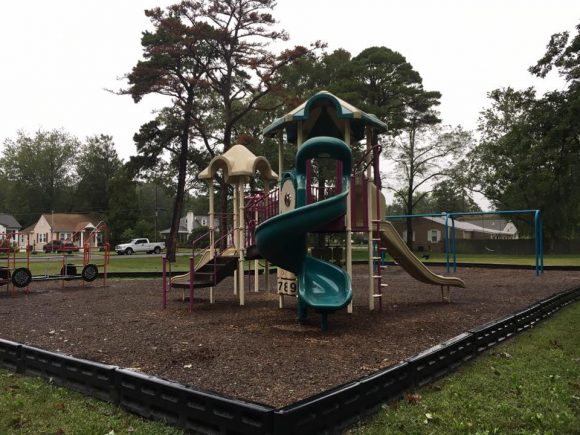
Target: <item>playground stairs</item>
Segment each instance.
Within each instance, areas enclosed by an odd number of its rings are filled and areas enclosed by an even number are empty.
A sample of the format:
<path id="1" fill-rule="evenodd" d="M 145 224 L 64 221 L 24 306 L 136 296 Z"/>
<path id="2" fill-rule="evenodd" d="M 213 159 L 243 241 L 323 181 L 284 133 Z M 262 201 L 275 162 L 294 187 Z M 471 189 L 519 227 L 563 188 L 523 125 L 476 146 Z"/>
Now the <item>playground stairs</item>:
<path id="1" fill-rule="evenodd" d="M 196 288 L 203 288 L 215 286 L 227 277 L 233 275 L 239 258 L 226 250 L 225 255 L 219 255 L 196 270 L 193 276 L 193 286 Z M 177 288 L 189 288 L 189 275 L 180 279 L 172 281 L 172 287 Z"/>

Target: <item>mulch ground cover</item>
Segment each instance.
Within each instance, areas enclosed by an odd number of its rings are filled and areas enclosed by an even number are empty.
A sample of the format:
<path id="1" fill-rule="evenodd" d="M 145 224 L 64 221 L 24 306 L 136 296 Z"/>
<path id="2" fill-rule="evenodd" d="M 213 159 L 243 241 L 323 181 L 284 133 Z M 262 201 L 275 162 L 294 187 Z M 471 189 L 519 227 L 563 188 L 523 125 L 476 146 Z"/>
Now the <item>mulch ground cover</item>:
<path id="1" fill-rule="evenodd" d="M 286 297 L 286 308 L 279 310 L 277 294 L 265 290 L 264 276 L 260 281 L 262 290 L 258 293 L 246 291 L 246 306 L 240 307 L 233 293 L 233 282 L 230 277 L 215 288 L 216 304 L 208 304 L 208 290 L 196 290 L 193 313 L 188 313 L 187 302 L 181 301 L 181 290 L 171 290 L 167 310 L 161 310 L 161 280 L 108 280 L 108 287 L 100 287 L 98 281 L 84 287 L 78 282 L 67 282 L 63 289 L 59 282 L 33 283 L 27 295 L 21 290 L 9 293 L 0 286 L 0 337 L 53 351 L 136 370 L 236 398 L 280 407 L 395 364 L 403 359 L 476 326 L 524 308 L 555 293 L 580 285 L 580 272 L 548 271 L 538 278 L 529 270 L 461 268 L 456 274 L 466 282 L 467 288 L 451 290 L 451 303 L 442 303 L 440 288 L 419 283 L 397 267 L 390 267 L 384 274 L 389 287 L 385 293 L 382 310 L 370 312 L 368 308 L 366 265 L 356 265 L 354 269 L 354 314 L 348 314 L 343 310 L 329 316 L 329 330 L 324 332 L 319 329 L 319 317 L 312 312 L 304 326 L 295 322 L 295 301 Z M 445 274 L 443 268 L 433 267 L 435 273 Z M 271 275 L 271 287 L 275 288 L 275 276 Z"/>

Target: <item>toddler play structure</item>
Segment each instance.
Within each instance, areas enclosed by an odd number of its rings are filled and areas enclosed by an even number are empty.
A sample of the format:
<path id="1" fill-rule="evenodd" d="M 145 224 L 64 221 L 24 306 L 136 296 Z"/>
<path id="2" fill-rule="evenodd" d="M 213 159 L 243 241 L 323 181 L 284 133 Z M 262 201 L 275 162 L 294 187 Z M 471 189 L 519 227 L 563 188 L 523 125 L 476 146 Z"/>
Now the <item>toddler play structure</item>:
<path id="1" fill-rule="evenodd" d="M 32 282 L 59 281 L 64 285 L 65 281 L 78 280 L 85 282 L 93 282 L 98 276 L 100 267 L 102 273 L 103 285 L 106 285 L 107 273 L 107 268 L 109 261 L 109 245 L 107 239 L 107 232 L 105 222 L 100 222 L 94 229 L 88 237 L 83 240 L 82 253 L 70 255 L 65 253 L 61 255 L 49 255 L 31 256 L 31 243 L 26 243 L 27 247 L 23 255 L 19 253 L 16 242 L 21 237 L 28 239 L 28 235 L 19 235 L 18 233 L 0 234 L 0 286 L 6 285 L 9 291 L 10 287 L 27 289 Z M 95 240 L 100 234 L 104 234 L 103 252 L 98 254 Z M 32 269 L 46 272 L 33 274 Z M 72 235 L 73 241 L 76 237 L 76 233 Z M 97 259 L 102 260 L 96 264 Z"/>
<path id="2" fill-rule="evenodd" d="M 266 277 L 270 263 L 278 266 L 277 278 L 280 308 L 287 296 L 298 297 L 298 317 L 303 320 L 309 307 L 321 314 L 322 327 L 326 328 L 327 314 L 346 307 L 352 313 L 352 233 L 364 233 L 368 250 L 368 304 L 370 310 L 381 309 L 383 291 L 388 285 L 382 277 L 381 254 L 384 250 L 413 277 L 420 281 L 442 287 L 442 299 L 449 299 L 449 288 L 453 286 L 464 287 L 463 280 L 434 274 L 411 252 L 389 222 L 385 222 L 385 200 L 382 194 L 379 167 L 380 148 L 376 143 L 377 134 L 387 129 L 386 125 L 373 115 L 367 114 L 324 90 L 315 95 L 295 109 L 275 121 L 263 131 L 266 136 L 278 139 L 278 177 L 264 157 L 257 157 L 241 145 L 236 145 L 222 155 L 215 157 L 198 178 L 208 181 L 210 205 L 209 232 L 193 243 L 194 254 L 203 241 L 206 249 L 192 256 L 189 273 L 169 278 L 168 267 L 164 260 L 163 303 L 165 308 L 169 286 L 188 289 L 191 310 L 195 288 L 214 286 L 226 276 L 235 274 L 235 291 L 239 294 L 240 305 L 244 305 L 244 260 L 261 257 L 266 260 Z M 217 215 L 214 210 L 213 180 L 218 170 L 222 170 L 224 179 L 234 187 L 233 216 Z M 282 153 L 285 143 L 294 145 L 297 149 L 294 171 L 284 171 Z M 229 232 L 216 238 L 215 218 L 233 218 Z M 258 171 L 265 188 L 260 192 L 246 192 L 245 187 Z M 279 186 L 270 191 L 270 183 L 279 180 Z M 359 155 L 357 159 L 352 158 L 355 150 Z M 213 294 L 210 289 L 210 299 L 213 303 Z M 353 147 L 363 141 L 365 145 Z"/>

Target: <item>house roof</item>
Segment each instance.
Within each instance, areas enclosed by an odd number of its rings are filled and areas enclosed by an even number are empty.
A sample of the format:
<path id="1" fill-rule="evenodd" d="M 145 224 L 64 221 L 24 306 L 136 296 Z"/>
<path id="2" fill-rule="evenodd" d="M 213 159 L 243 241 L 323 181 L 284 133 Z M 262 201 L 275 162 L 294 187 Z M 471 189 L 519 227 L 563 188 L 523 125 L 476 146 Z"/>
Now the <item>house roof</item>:
<path id="1" fill-rule="evenodd" d="M 487 228 L 504 231 L 508 232 L 509 231 L 507 227 L 510 221 L 503 219 L 495 219 L 473 218 L 462 220 L 478 226 L 480 227 Z M 511 229 L 515 231 L 515 226 Z"/>
<path id="2" fill-rule="evenodd" d="M 188 234 L 186 222 L 187 217 L 182 217 L 179 222 L 179 226 L 178 233 L 181 234 Z M 169 228 L 159 231 L 160 234 L 169 234 L 171 229 L 172 228 Z"/>
<path id="3" fill-rule="evenodd" d="M 53 231 L 61 232 L 63 231 L 72 232 L 76 232 L 88 227 L 93 228 L 101 221 L 97 216 L 86 214 L 50 213 L 42 215 L 51 227 Z"/>
<path id="4" fill-rule="evenodd" d="M 7 228 L 8 229 L 18 229 L 22 228 L 22 227 L 16 219 L 11 215 L 3 213 L 0 213 L 0 225 Z"/>
<path id="5" fill-rule="evenodd" d="M 455 220 L 454 228 L 469 232 L 474 232 L 490 234 L 505 235 L 513 235 L 514 233 L 509 231 L 505 231 L 503 228 L 500 230 L 488 227 L 479 226 L 470 222 Z M 430 220 L 444 226 L 445 224 L 445 219 L 438 217 L 424 217 L 425 219 Z M 452 224 L 451 221 L 447 222 L 450 228 Z"/>
<path id="6" fill-rule="evenodd" d="M 36 224 L 33 224 L 20 231 L 21 234 L 29 234 L 33 232 Z"/>

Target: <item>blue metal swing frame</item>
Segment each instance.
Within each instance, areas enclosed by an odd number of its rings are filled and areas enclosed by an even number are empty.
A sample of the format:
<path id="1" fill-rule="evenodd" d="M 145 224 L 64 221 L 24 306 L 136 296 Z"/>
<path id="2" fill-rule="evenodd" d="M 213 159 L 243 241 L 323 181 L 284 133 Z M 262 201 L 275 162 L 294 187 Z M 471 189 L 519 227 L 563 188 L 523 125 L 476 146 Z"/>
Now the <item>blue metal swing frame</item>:
<path id="1" fill-rule="evenodd" d="M 542 215 L 539 209 L 533 210 L 520 210 L 498 211 L 476 212 L 461 212 L 403 215 L 397 215 L 385 216 L 388 220 L 423 217 L 441 217 L 445 218 L 445 238 L 446 268 L 449 273 L 451 266 L 450 255 L 452 255 L 453 272 L 457 271 L 457 259 L 455 229 L 455 218 L 462 216 L 503 215 L 511 215 L 532 214 L 534 218 L 535 261 L 535 273 L 537 277 L 544 272 L 543 232 Z M 449 235 L 449 220 L 451 220 L 451 241 Z"/>

